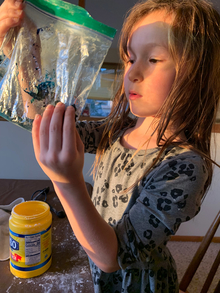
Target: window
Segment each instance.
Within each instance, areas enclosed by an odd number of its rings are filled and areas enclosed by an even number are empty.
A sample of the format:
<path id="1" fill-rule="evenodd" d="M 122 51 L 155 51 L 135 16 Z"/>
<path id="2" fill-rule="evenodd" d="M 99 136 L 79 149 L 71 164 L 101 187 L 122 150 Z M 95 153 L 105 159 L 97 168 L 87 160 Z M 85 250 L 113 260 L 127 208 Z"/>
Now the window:
<path id="1" fill-rule="evenodd" d="M 121 73 L 121 69 L 119 69 L 119 64 L 115 63 L 104 63 L 89 94 L 83 111 L 81 116 L 86 116 L 90 117 L 101 118 L 106 117 L 110 113 L 112 105 L 112 100 L 114 96 L 115 90 L 120 83 L 118 78 L 116 79 Z"/>

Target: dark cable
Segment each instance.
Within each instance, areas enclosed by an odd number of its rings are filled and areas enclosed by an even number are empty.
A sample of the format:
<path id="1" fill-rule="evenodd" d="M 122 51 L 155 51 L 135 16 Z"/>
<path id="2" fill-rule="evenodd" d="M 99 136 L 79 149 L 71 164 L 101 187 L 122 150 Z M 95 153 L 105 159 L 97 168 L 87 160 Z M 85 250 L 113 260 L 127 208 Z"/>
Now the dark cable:
<path id="1" fill-rule="evenodd" d="M 65 212 L 61 210 L 62 211 L 58 211 L 53 207 L 46 201 L 47 199 L 47 194 L 48 194 L 50 189 L 48 188 L 50 187 L 47 187 L 41 190 L 38 190 L 33 193 L 31 197 L 31 200 L 38 200 L 46 202 L 49 206 L 50 207 L 50 211 L 55 213 L 58 216 L 56 217 L 62 218 L 66 217 L 66 216 Z"/>

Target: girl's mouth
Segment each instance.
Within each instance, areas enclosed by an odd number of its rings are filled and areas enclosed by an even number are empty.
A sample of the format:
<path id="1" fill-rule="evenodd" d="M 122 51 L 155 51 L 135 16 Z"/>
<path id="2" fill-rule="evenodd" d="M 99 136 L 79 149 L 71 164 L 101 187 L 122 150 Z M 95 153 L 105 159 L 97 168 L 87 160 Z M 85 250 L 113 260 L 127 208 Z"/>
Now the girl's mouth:
<path id="1" fill-rule="evenodd" d="M 138 99 L 142 97 L 142 95 L 140 95 L 133 91 L 129 91 L 129 100 L 134 100 Z"/>

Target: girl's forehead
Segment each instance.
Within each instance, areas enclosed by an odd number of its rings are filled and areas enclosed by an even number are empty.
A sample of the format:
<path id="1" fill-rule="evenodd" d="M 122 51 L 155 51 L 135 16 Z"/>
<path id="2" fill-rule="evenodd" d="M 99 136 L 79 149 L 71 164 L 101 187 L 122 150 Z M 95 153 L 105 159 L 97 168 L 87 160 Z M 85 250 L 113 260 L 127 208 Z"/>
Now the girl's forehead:
<path id="1" fill-rule="evenodd" d="M 171 24 L 173 21 L 173 17 L 172 15 L 168 15 L 165 11 L 156 11 L 158 12 L 153 12 L 150 14 L 144 17 L 135 24 L 132 31 L 127 43 L 128 47 L 128 49 L 135 44 L 139 45 L 147 43 L 153 43 L 167 47 L 168 45 L 168 37 L 169 31 Z"/>
<path id="2" fill-rule="evenodd" d="M 133 30 L 134 31 L 138 28 L 142 26 L 145 26 L 150 24 L 157 23 L 163 24 L 164 22 L 164 26 L 167 27 L 172 24 L 172 23 L 174 19 L 174 14 L 169 14 L 164 10 L 159 10 L 161 11 L 156 11 L 149 14 L 145 16 L 141 19 L 134 25 Z"/>

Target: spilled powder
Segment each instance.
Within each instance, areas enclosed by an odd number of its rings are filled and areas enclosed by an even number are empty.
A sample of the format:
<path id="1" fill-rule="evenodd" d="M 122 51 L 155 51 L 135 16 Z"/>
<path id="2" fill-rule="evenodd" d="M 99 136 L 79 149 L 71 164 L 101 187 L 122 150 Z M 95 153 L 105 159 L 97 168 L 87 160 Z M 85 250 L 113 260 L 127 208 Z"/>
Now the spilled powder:
<path id="1" fill-rule="evenodd" d="M 4 293 L 25 292 L 31 293 L 33 292 L 40 293 L 64 293 L 90 293 L 94 292 L 91 277 L 88 259 L 86 254 L 78 242 L 69 225 L 67 219 L 56 222 L 52 229 L 52 264 L 48 271 L 37 277 L 27 279 L 23 279 L 12 276 L 10 285 Z"/>
<path id="2" fill-rule="evenodd" d="M 92 292 L 90 288 L 90 281 L 86 279 L 85 275 L 83 279 L 83 272 L 86 276 L 87 273 L 82 271 L 78 274 L 72 273 L 49 273 L 45 274 L 40 278 L 23 279 L 17 279 L 15 276 L 12 283 L 6 292 L 8 293 L 12 292 L 26 292 L 27 289 L 30 292 L 40 292 L 44 293 L 61 292 L 71 292 L 75 293 Z M 19 288 L 19 291 L 15 290 Z"/>

